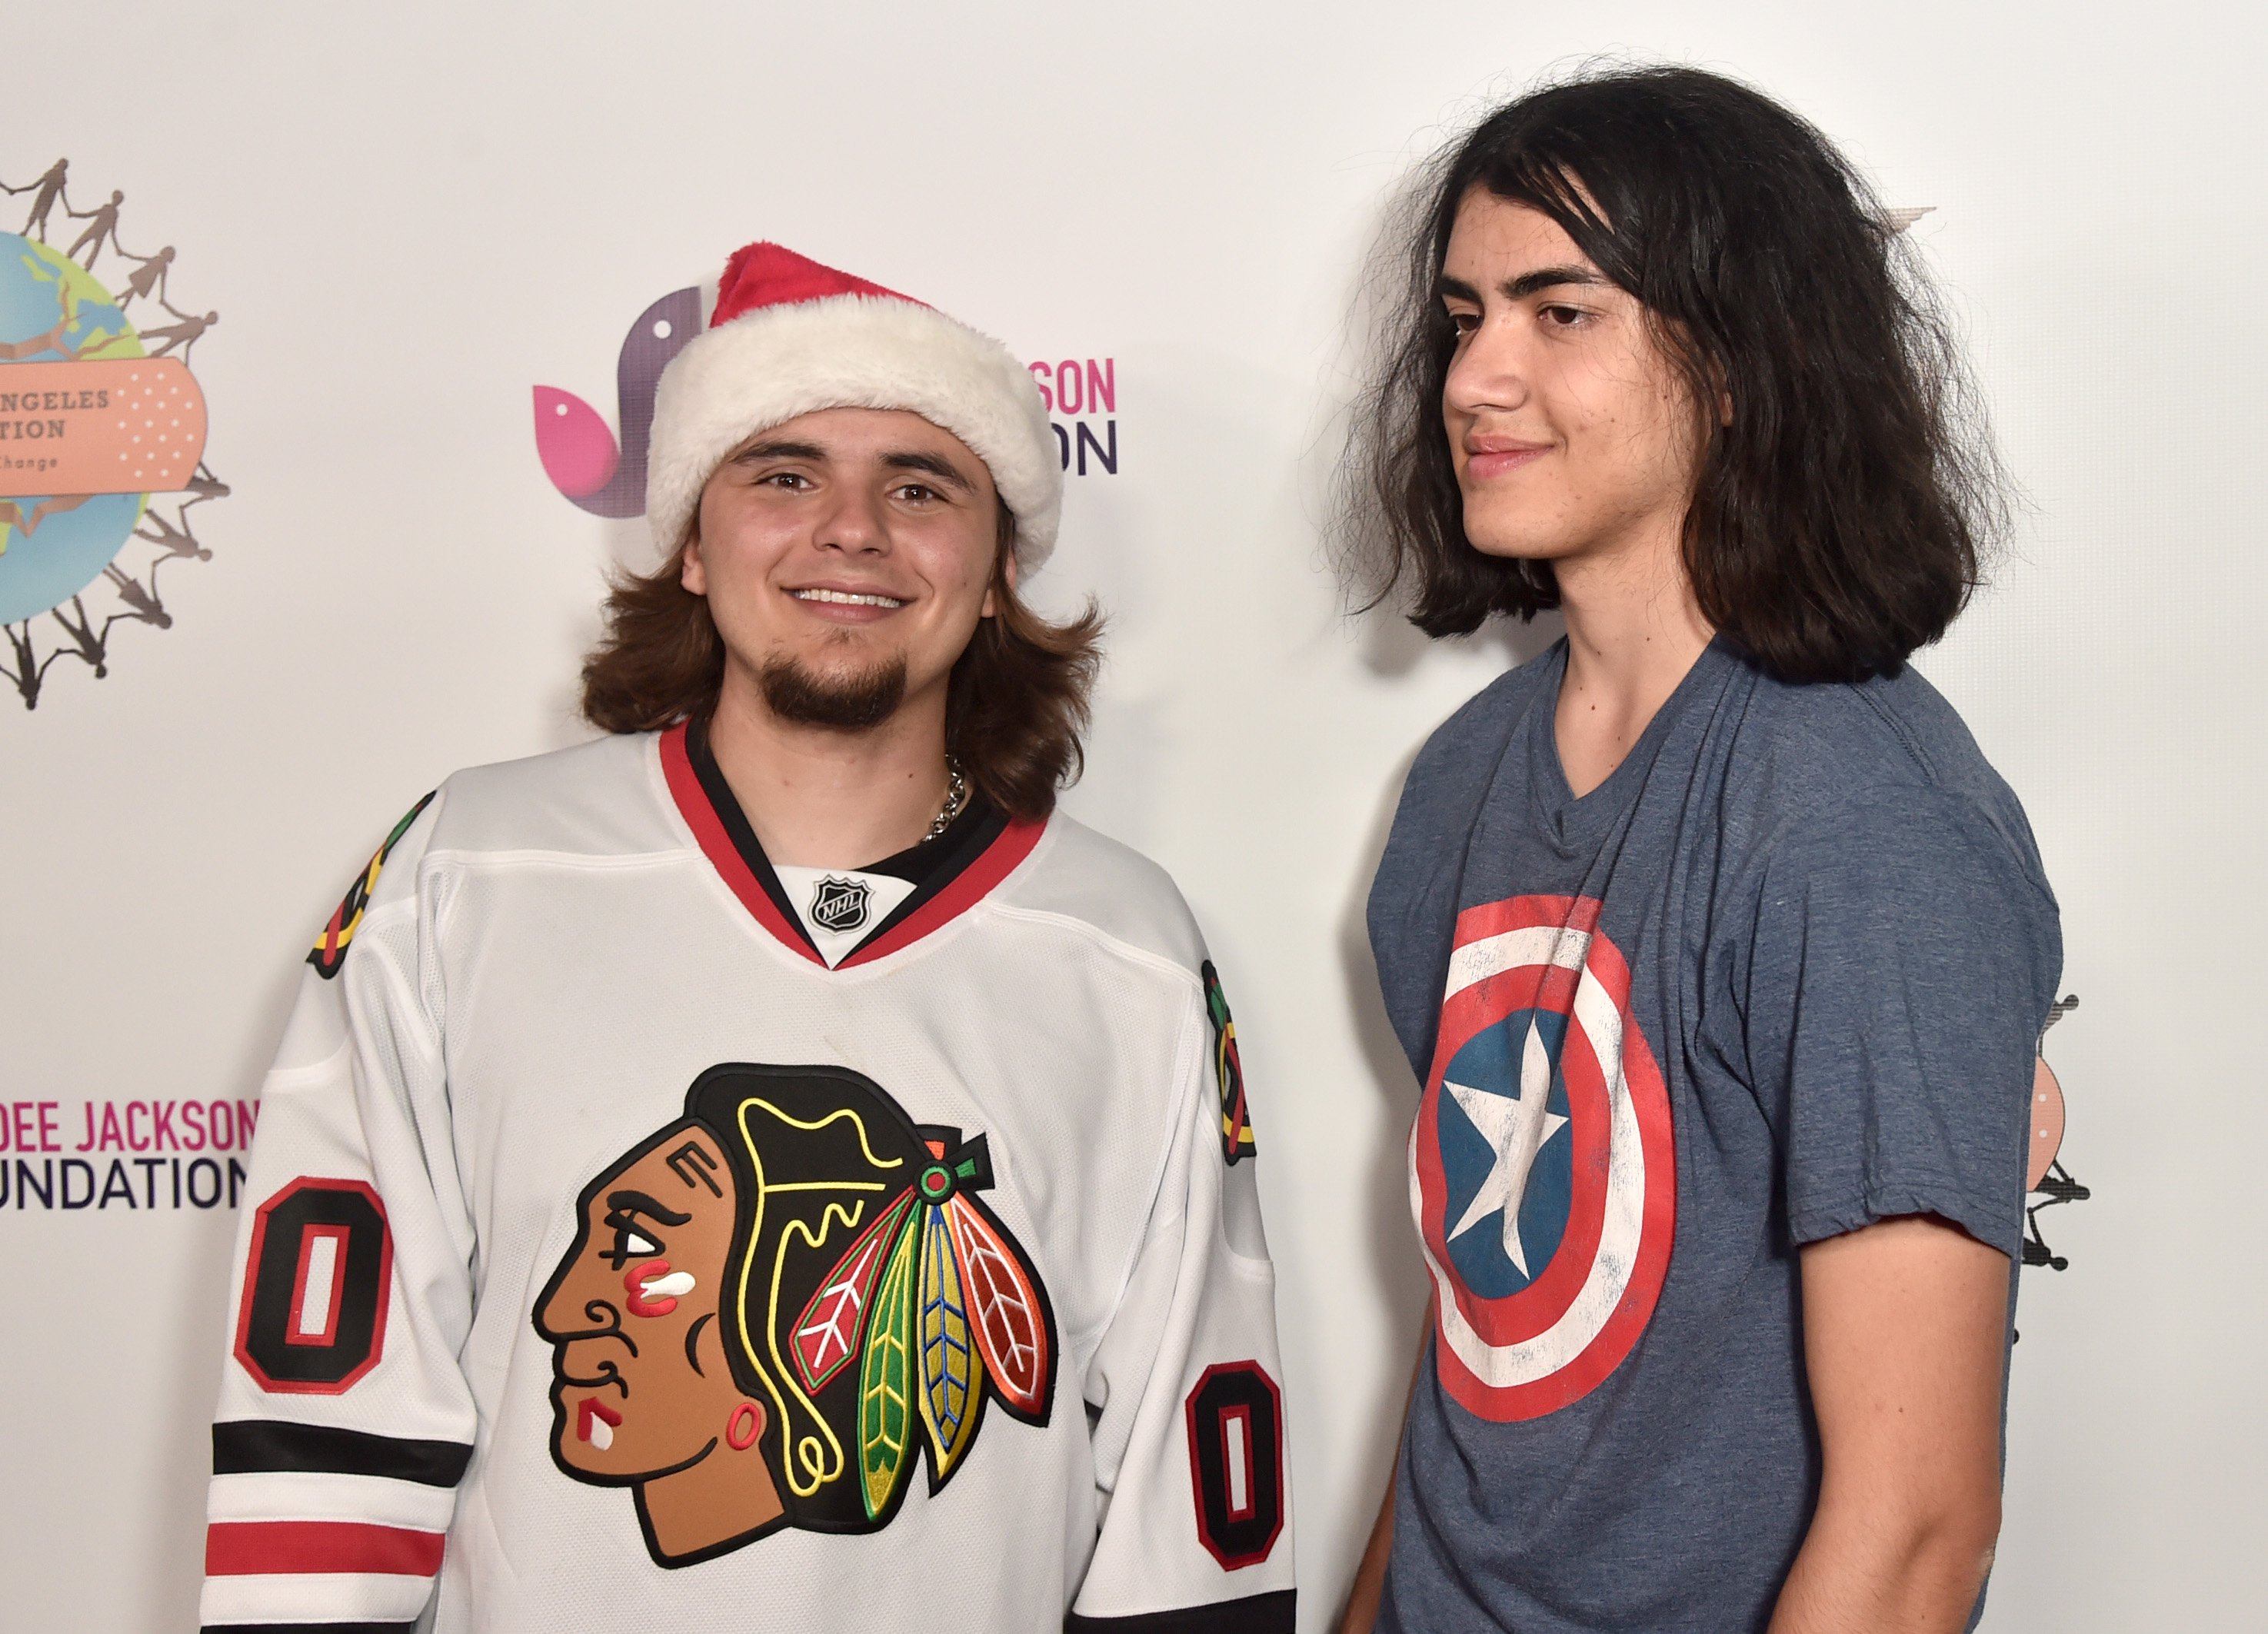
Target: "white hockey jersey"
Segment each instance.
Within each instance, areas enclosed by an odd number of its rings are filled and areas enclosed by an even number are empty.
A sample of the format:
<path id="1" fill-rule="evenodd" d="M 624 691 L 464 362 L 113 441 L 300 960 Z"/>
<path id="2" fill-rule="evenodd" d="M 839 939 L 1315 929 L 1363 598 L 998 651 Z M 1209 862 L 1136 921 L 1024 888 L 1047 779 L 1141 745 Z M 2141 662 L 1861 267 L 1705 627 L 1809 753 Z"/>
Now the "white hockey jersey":
<path id="1" fill-rule="evenodd" d="M 1293 1554 L 1277 1341 L 1233 1028 L 1188 909 L 1160 870 L 1067 818 L 975 826 L 951 865 L 912 885 L 885 872 L 771 870 L 707 758 L 681 727 L 458 774 L 401 823 L 320 937 L 263 1096 L 214 1443 L 202 1624 L 211 1630 L 1290 1630 Z"/>

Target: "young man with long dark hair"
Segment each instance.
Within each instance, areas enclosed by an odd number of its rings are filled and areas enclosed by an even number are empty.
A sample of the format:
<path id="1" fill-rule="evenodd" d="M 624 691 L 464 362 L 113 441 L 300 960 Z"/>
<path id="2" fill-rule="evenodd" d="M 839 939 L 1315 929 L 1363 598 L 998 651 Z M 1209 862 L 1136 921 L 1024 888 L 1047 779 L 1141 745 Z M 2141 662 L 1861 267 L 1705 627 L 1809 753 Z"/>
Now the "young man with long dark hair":
<path id="1" fill-rule="evenodd" d="M 1436 637 L 1557 607 L 1566 638 L 1485 689 L 1435 734 L 1413 764 L 1368 905 L 1387 1007 L 1424 1088 L 1410 1148 L 1411 1196 L 1433 1295 L 1392 1490 L 1354 1586 L 1348 1630 L 1958 1630 L 1977 1614 L 1999 1522 L 2002 1417 L 2034 1055 L 2061 961 L 2057 912 L 2022 812 L 1948 703 L 1907 664 L 1963 607 L 1999 513 L 1992 456 L 1963 400 L 1959 364 L 1894 220 L 1820 132 L 1752 90 L 1703 71 L 1662 69 L 1602 73 L 1527 95 L 1491 114 L 1440 163 L 1410 244 L 1408 304 L 1359 440 L 1352 567 L 1373 593 L 1414 585 L 1413 622 Z"/>
<path id="2" fill-rule="evenodd" d="M 1016 593 L 1052 546 L 1062 499 L 1057 443 L 1033 380 L 1005 348 L 929 307 L 765 243 L 731 259 L 712 321 L 662 376 L 652 427 L 647 510 L 665 563 L 616 585 L 583 693 L 598 742 L 453 777 L 401 821 L 319 938 L 262 1105 L 217 1423 L 202 1621 L 209 1630 L 665 1629 L 1290 1630 L 1294 1594 L 1272 1292 L 1233 1021 L 1188 909 L 1160 870 L 1053 810 L 1079 756 L 1100 620 L 1043 621 Z"/>

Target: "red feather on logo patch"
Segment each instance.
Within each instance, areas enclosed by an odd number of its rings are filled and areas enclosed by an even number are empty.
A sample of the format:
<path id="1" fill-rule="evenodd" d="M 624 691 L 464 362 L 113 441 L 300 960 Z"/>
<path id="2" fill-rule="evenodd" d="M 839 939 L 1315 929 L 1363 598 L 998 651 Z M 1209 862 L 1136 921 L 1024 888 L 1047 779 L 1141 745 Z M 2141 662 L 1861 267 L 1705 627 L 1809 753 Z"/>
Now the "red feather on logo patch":
<path id="1" fill-rule="evenodd" d="M 982 1356 L 999 1395 L 1012 1410 L 1029 1416 L 1042 1413 L 1049 1373 L 1049 1330 L 1036 1284 L 1020 1255 L 963 1196 L 954 1196 L 945 1208 L 954 1245 L 962 1263 L 972 1324 Z"/>
<path id="2" fill-rule="evenodd" d="M 792 1343 L 798 1369 L 807 1388 L 818 1391 L 851 1360 L 858 1350 L 873 1287 L 880 1275 L 896 1223 L 902 1220 L 912 1196 L 909 1192 L 853 1240 L 797 1319 Z"/>

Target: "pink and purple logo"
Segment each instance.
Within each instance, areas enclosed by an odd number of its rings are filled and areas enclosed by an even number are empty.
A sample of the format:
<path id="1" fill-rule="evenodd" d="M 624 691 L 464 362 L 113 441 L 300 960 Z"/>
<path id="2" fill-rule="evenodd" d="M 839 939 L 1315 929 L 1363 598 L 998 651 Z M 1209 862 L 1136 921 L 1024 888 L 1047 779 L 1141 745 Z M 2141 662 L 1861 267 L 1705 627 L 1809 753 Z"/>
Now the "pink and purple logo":
<path id="1" fill-rule="evenodd" d="M 546 474 L 562 494 L 587 512 L 613 519 L 631 518 L 644 513 L 648 449 L 657 386 L 665 367 L 701 329 L 704 317 L 702 291 L 696 286 L 674 291 L 650 305 L 630 327 L 617 355 L 617 397 L 620 444 L 602 416 L 576 394 L 542 384 L 533 387 L 536 444 Z"/>

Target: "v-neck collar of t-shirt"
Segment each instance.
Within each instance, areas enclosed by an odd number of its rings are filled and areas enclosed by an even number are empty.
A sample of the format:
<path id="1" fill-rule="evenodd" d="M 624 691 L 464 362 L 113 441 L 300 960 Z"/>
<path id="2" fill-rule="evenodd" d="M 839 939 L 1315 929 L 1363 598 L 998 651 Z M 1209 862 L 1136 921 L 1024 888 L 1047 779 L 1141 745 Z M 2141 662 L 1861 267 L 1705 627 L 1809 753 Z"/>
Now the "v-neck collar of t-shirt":
<path id="1" fill-rule="evenodd" d="M 816 963 L 836 970 L 867 963 L 906 946 L 948 923 L 990 892 L 1031 850 L 1044 830 L 1044 822 L 1013 822 L 977 792 L 944 833 L 860 869 L 817 869 L 777 866 L 769 859 L 696 724 L 681 724 L 663 733 L 659 746 L 664 774 L 675 804 L 712 866 L 757 923 L 783 945 Z"/>
<path id="2" fill-rule="evenodd" d="M 1559 850 L 1571 855 L 1596 848 L 1629 812 L 1647 779 L 1663 744 L 1684 716 L 1727 666 L 1739 661 L 1721 635 L 1714 637 L 1657 710 L 1633 747 L 1604 780 L 1584 795 L 1575 795 L 1566 776 L 1556 737 L 1556 707 L 1566 673 L 1567 645 L 1565 637 L 1555 644 L 1546 660 L 1551 668 L 1536 687 L 1523 729 L 1526 753 L 1521 757 L 1529 795 L 1529 809 L 1541 831 Z"/>

